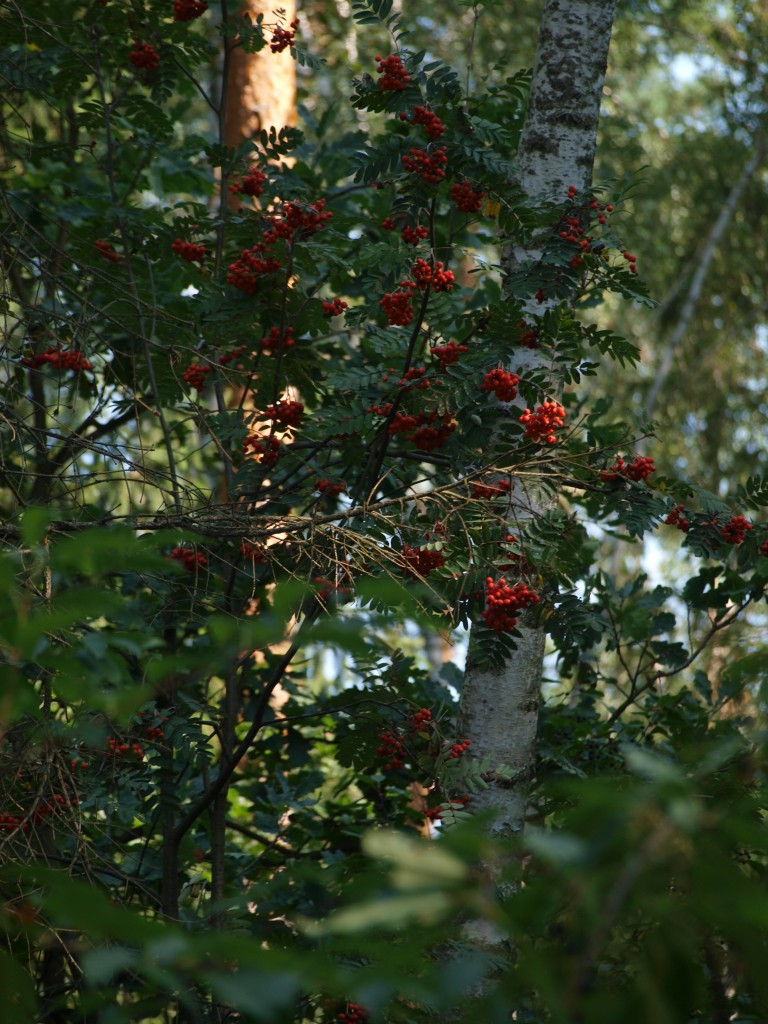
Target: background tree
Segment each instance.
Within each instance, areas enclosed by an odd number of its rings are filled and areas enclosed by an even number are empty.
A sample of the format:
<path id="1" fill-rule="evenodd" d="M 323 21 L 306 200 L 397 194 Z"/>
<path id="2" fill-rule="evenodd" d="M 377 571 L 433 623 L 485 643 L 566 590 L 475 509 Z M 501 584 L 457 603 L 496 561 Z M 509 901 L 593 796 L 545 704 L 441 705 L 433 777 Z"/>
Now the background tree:
<path id="1" fill-rule="evenodd" d="M 544 4 L 527 110 L 517 151 L 517 169 L 513 187 L 532 201 L 564 195 L 572 198 L 579 234 L 590 221 L 588 199 L 580 210 L 578 197 L 590 190 L 602 90 L 615 6 L 613 2 L 576 4 L 554 1 Z M 493 832 L 508 838 L 523 826 L 528 785 L 535 772 L 535 744 L 547 628 L 529 613 L 530 621 L 523 626 L 518 642 L 502 663 L 481 668 L 473 663 L 483 642 L 483 633 L 470 640 L 469 662 L 462 687 L 461 724 L 478 755 L 490 762 L 491 784 L 477 802 L 494 810 Z M 509 243 L 501 259 L 504 272 L 503 295 L 512 303 L 520 303 L 528 318 L 519 322 L 517 344 L 502 354 L 508 370 L 516 375 L 531 374 L 541 378 L 548 400 L 559 408 L 563 382 L 562 372 L 551 370 L 550 355 L 521 347 L 519 337 L 535 329 L 544 310 L 557 306 L 565 297 L 553 269 L 549 271 L 543 258 L 552 228 L 534 236 L 519 236 Z M 502 533 L 519 530 L 553 503 L 546 479 L 538 481 L 513 480 L 513 493 Z M 507 405 L 500 406 L 501 417 L 510 414 Z M 570 284 L 575 294 L 579 281 Z"/>
<path id="2" fill-rule="evenodd" d="M 246 36 L 238 45 L 231 39 L 228 61 L 229 65 L 223 75 L 226 85 L 226 145 L 235 149 L 244 141 L 256 138 L 261 131 L 292 126 L 296 124 L 296 66 L 288 49 L 274 51 L 272 45 L 251 51 Z M 237 9 L 237 16 L 255 24 L 265 21 L 269 23 L 277 19 L 276 9 L 261 0 L 251 0 Z M 289 3 L 280 7 L 279 26 L 287 32 L 296 21 L 296 3 Z"/>

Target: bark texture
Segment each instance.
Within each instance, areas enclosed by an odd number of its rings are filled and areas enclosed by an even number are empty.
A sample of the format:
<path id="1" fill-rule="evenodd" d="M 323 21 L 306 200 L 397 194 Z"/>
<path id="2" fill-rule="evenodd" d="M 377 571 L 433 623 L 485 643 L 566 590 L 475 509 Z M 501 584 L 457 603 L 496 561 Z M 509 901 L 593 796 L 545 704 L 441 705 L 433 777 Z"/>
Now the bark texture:
<path id="1" fill-rule="evenodd" d="M 570 183 L 582 188 L 591 183 L 601 98 L 615 9 L 615 0 L 546 0 L 542 14 L 529 103 L 518 153 L 519 183 L 525 193 L 532 196 L 553 191 L 565 193 Z"/>
<path id="2" fill-rule="evenodd" d="M 226 85 L 226 107 L 225 144 L 229 147 L 236 147 L 262 130 L 296 125 L 296 63 L 288 49 L 274 54 L 268 45 L 257 53 L 248 53 L 238 44 L 231 49 Z M 279 22 L 285 29 L 296 16 L 296 0 L 248 0 L 239 6 L 239 14 L 248 15 L 253 23 L 261 14 L 265 25 L 278 24 L 277 9 L 285 12 Z M 266 37 L 270 38 L 271 33 L 267 30 Z"/>
<path id="3" fill-rule="evenodd" d="M 580 191 L 591 184 L 600 104 L 616 0 L 546 0 L 543 8 L 531 92 L 518 155 L 518 186 L 530 197 L 559 195 L 564 199 L 571 184 Z M 473 754 L 490 762 L 489 788 L 473 799 L 473 808 L 494 811 L 491 833 L 502 838 L 522 830 L 528 786 L 533 778 L 545 631 L 523 617 L 519 625 L 522 634 L 516 649 L 497 672 L 475 668 L 477 639 L 472 637 L 460 708 L 462 734 L 471 740 Z M 552 499 L 517 481 L 510 510 L 519 529 L 524 520 L 540 513 Z M 534 237 L 528 244 L 507 247 L 501 262 L 507 275 L 539 258 L 539 242 Z M 521 373 L 535 365 L 538 353 L 523 350 L 509 352 L 509 367 Z M 561 381 L 551 379 L 552 395 L 560 393 Z M 541 313 L 542 305 L 532 302 L 531 309 Z"/>

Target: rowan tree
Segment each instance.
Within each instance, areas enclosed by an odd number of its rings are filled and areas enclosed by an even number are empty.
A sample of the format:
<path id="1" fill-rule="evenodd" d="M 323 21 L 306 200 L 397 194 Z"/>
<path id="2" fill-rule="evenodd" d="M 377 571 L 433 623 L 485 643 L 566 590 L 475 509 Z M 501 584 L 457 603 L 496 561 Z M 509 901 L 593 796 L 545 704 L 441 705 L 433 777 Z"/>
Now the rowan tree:
<path id="1" fill-rule="evenodd" d="M 350 13 L 383 42 L 368 70 L 349 85 L 358 129 L 337 132 L 333 114 L 240 140 L 226 130 L 243 54 L 316 64 L 300 21 L 279 10 L 248 18 L 225 2 L 78 3 L 65 15 L 49 0 L 3 10 L 4 348 L 0 834 L 6 1004 L 16 1020 L 348 1022 L 470 1021 L 759 1020 L 765 1016 L 764 784 L 752 680 L 763 664 L 754 650 L 714 679 L 697 668 L 705 646 L 764 598 L 768 577 L 767 486 L 753 479 L 730 501 L 658 473 L 654 459 L 664 437 L 642 439 L 598 386 L 604 362 L 634 373 L 638 349 L 592 317 L 606 295 L 648 305 L 621 188 L 590 180 L 613 3 L 545 3 L 534 70 L 498 66 L 472 78 L 410 45 L 409 26 L 387 0 L 354 0 Z M 637 575 L 620 586 L 597 558 L 599 536 L 642 538 L 658 531 L 678 536 L 691 573 L 679 593 Z M 436 675 L 412 639 L 426 630 L 468 647 L 467 671 L 449 663 Z M 703 639 L 687 635 L 687 620 L 707 617 Z"/>

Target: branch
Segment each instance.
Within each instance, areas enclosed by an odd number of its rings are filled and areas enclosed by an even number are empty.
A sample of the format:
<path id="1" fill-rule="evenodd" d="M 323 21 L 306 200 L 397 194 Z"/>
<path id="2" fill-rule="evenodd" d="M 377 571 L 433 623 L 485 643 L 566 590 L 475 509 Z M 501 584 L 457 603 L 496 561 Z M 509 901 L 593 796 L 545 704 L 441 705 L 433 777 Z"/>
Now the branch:
<path id="1" fill-rule="evenodd" d="M 763 131 L 756 139 L 754 150 L 730 192 L 709 234 L 686 295 L 676 327 L 664 351 L 661 362 L 646 396 L 644 411 L 647 418 L 652 418 L 660 394 L 670 373 L 675 356 L 686 335 L 701 298 L 704 284 L 712 262 L 745 188 L 762 163 L 768 142 L 768 135 Z"/>
<path id="2" fill-rule="evenodd" d="M 752 595 L 746 598 L 728 614 L 713 623 L 702 641 L 684 662 L 674 668 L 658 671 L 642 686 L 633 689 L 629 696 L 612 712 L 608 719 L 609 725 L 616 721 L 630 705 L 636 702 L 637 698 L 654 686 L 662 679 L 671 678 L 688 668 L 706 649 L 715 635 L 732 624 L 753 600 Z"/>
<path id="3" fill-rule="evenodd" d="M 302 635 L 320 612 L 320 606 L 316 604 L 307 614 L 294 641 L 278 662 L 269 679 L 262 689 L 255 711 L 254 719 L 245 736 L 234 750 L 228 764 L 220 764 L 219 772 L 214 782 L 192 805 L 188 811 L 177 823 L 174 830 L 174 843 L 178 844 L 189 829 L 225 788 L 243 758 L 247 754 L 263 725 L 263 717 L 272 693 L 282 679 L 287 669 L 301 646 Z M 240 661 L 248 659 L 249 655 Z"/>

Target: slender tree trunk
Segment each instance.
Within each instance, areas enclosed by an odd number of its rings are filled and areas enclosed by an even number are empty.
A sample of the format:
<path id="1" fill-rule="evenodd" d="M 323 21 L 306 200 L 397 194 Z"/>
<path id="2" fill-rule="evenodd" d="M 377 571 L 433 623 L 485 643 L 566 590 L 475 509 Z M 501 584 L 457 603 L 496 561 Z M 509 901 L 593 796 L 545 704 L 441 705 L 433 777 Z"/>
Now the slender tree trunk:
<path id="1" fill-rule="evenodd" d="M 257 53 L 248 53 L 238 44 L 231 50 L 225 90 L 226 106 L 225 143 L 228 147 L 237 147 L 245 140 L 253 138 L 262 130 L 290 126 L 296 124 L 296 64 L 288 49 L 280 53 L 273 53 L 268 45 Z M 265 25 L 278 23 L 277 10 L 285 11 L 279 23 L 286 29 L 296 16 L 296 0 L 246 0 L 238 9 L 238 14 L 247 14 L 254 23 L 261 14 Z M 266 38 L 272 34 L 267 29 Z"/>
<path id="2" fill-rule="evenodd" d="M 708 235 L 694 271 L 675 327 L 663 351 L 660 362 L 645 399 L 645 414 L 649 419 L 653 417 L 660 396 L 663 392 L 679 349 L 685 339 L 701 299 L 706 278 L 713 260 L 746 188 L 763 164 L 768 146 L 768 135 L 764 129 L 759 133 L 754 142 L 752 151 L 739 176 L 733 185 Z"/>
<path id="3" fill-rule="evenodd" d="M 229 40 L 223 71 L 219 137 L 227 148 L 237 148 L 244 142 L 255 138 L 262 130 L 279 129 L 296 124 L 296 63 L 288 48 L 275 54 L 268 45 L 256 53 L 248 52 L 237 37 Z M 228 774 L 210 803 L 211 855 L 211 897 L 219 903 L 225 896 L 229 882 L 225 857 L 229 779 L 239 758 L 233 760 L 238 706 L 238 677 L 233 668 L 227 675 L 221 709 L 221 762 L 218 770 Z M 247 17 L 253 24 L 262 15 L 266 40 L 270 39 L 275 25 L 287 29 L 296 16 L 296 0 L 246 0 L 238 5 L 223 5 L 224 14 L 234 11 L 238 18 Z M 242 388 L 233 388 L 227 396 L 217 395 L 220 407 L 237 408 L 242 402 Z M 239 207 L 239 200 L 224 189 L 224 201 L 233 211 Z M 223 479 L 221 497 L 225 501 L 231 499 L 231 480 Z M 187 818 L 173 836 L 176 845 L 192 821 Z M 217 911 L 212 923 L 221 924 L 221 912 Z M 216 1020 L 221 1018 L 221 1010 L 216 1009 Z"/>
<path id="4" fill-rule="evenodd" d="M 616 0 L 546 0 L 543 8 L 531 92 L 518 155 L 518 185 L 528 197 L 561 195 L 564 201 L 571 184 L 580 192 L 591 185 L 600 103 Z M 470 739 L 474 756 L 490 762 L 489 787 L 472 800 L 474 809 L 494 811 L 491 834 L 498 837 L 511 836 L 522 829 L 528 786 L 534 773 L 536 737 L 545 636 L 544 628 L 522 617 L 517 648 L 498 671 L 476 666 L 477 637 L 472 636 L 460 707 L 462 735 Z M 516 523 L 539 514 L 549 504 L 544 495 L 518 481 L 513 492 Z M 534 238 L 527 243 L 507 246 L 501 262 L 507 276 L 540 259 L 540 239 Z M 523 373 L 536 365 L 537 353 L 527 349 L 509 352 L 509 368 Z M 562 382 L 551 379 L 552 393 L 558 395 Z M 530 309 L 540 315 L 543 306 L 532 300 Z"/>

